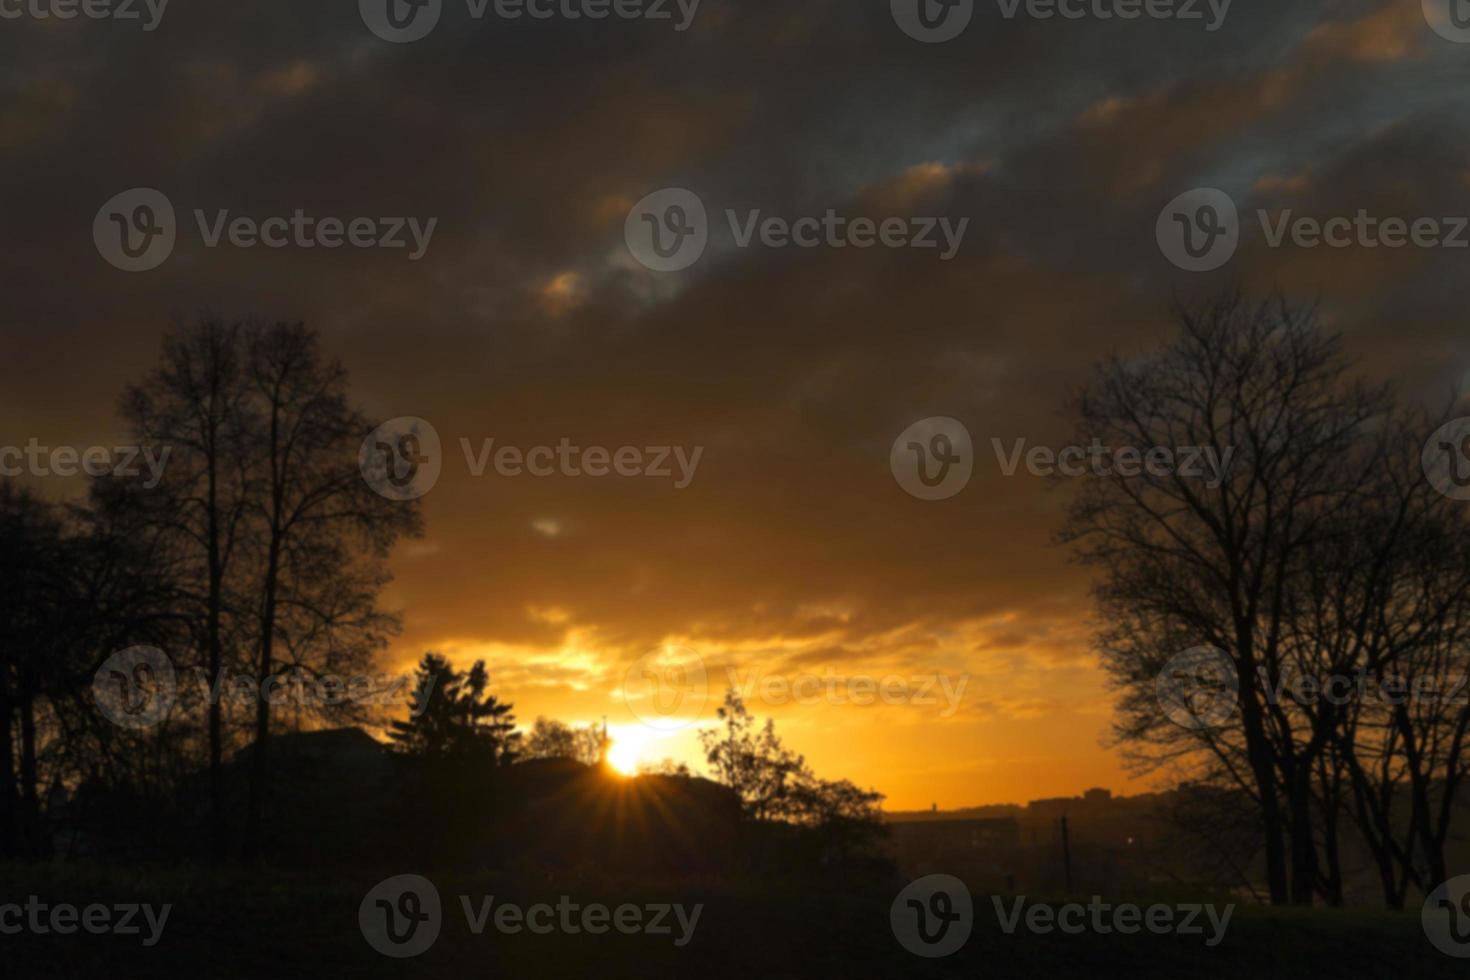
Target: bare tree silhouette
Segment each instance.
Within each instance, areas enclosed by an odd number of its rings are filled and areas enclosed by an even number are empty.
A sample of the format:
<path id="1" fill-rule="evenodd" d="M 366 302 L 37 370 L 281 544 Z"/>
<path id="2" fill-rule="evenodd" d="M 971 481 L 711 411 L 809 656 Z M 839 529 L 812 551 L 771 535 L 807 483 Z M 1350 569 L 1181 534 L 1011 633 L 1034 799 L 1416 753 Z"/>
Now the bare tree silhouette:
<path id="1" fill-rule="evenodd" d="M 1358 696 L 1316 696 L 1337 679 L 1407 672 L 1447 685 L 1466 668 L 1459 651 L 1470 600 L 1465 516 L 1424 481 L 1417 456 L 1429 423 L 1399 410 L 1389 389 L 1355 380 L 1339 339 L 1320 328 L 1314 309 L 1230 293 L 1200 306 L 1178 308 L 1179 337 L 1162 349 L 1137 359 L 1109 358 L 1072 406 L 1081 439 L 1117 447 L 1201 447 L 1230 462 L 1217 486 L 1172 468 L 1118 468 L 1085 484 L 1071 503 L 1060 537 L 1102 573 L 1095 593 L 1103 624 L 1096 636 L 1105 667 L 1122 692 L 1117 734 L 1140 768 L 1182 763 L 1207 780 L 1233 782 L 1259 806 L 1270 899 L 1276 903 L 1340 902 L 1339 817 L 1350 796 L 1384 867 L 1414 859 L 1392 841 L 1382 795 L 1401 766 L 1414 790 L 1413 833 L 1430 881 L 1443 878 L 1443 839 L 1452 799 L 1443 795 L 1440 819 L 1430 820 L 1431 785 L 1451 791 L 1460 778 L 1465 717 L 1441 706 L 1417 717 L 1403 704 L 1383 715 Z M 1158 677 L 1174 656 L 1202 644 L 1218 649 L 1227 660 L 1239 694 L 1223 724 L 1175 724 L 1158 706 Z"/>
<path id="2" fill-rule="evenodd" d="M 253 542 L 261 568 L 255 608 L 257 627 L 254 675 L 263 692 L 283 665 L 280 648 L 287 647 L 293 667 L 361 668 L 396 627 L 396 619 L 377 610 L 376 597 L 388 577 L 383 565 L 389 549 L 399 537 L 420 532 L 421 519 L 415 503 L 390 500 L 374 492 L 362 477 L 357 464 L 358 445 L 371 426 L 347 403 L 347 375 L 339 362 L 322 357 L 316 334 L 300 323 L 256 321 L 248 326 L 245 338 L 247 379 L 261 425 L 256 459 L 261 489 L 251 508 Z M 248 861 L 259 856 L 271 724 L 271 698 L 257 697 L 242 854 Z"/>
<path id="3" fill-rule="evenodd" d="M 258 487 L 250 465 L 258 420 L 252 414 L 246 386 L 242 325 L 204 314 L 192 326 L 180 327 L 164 339 L 161 363 L 141 383 L 127 388 L 121 408 L 141 446 L 170 453 L 170 462 L 147 510 L 159 528 L 169 535 L 179 563 L 178 599 L 190 612 L 194 644 L 204 651 L 204 674 L 211 691 L 218 689 L 228 653 L 234 655 L 242 641 L 239 607 L 243 585 L 245 511 Z M 225 858 L 228 845 L 224 810 L 223 763 L 225 744 L 222 698 L 208 699 L 208 731 L 211 853 L 217 861 Z"/>

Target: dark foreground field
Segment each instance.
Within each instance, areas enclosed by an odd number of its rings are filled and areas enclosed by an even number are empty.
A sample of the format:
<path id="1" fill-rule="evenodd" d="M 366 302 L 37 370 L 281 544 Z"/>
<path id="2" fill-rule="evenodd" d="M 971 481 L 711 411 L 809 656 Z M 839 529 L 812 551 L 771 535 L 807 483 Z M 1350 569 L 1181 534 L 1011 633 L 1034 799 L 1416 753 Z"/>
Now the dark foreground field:
<path id="1" fill-rule="evenodd" d="M 471 876 L 432 875 L 443 902 L 443 927 L 432 947 L 413 959 L 392 959 L 370 948 L 358 924 L 359 904 L 383 875 L 323 876 L 185 872 L 14 868 L 0 869 L 0 906 L 35 895 L 48 904 L 172 903 L 173 908 L 155 946 L 144 948 L 147 925 L 138 935 L 37 935 L 28 930 L 0 936 L 0 976 L 19 978 L 500 977 L 1083 977 L 1296 978 L 1309 977 L 1464 977 L 1466 964 L 1435 951 L 1423 936 L 1417 910 L 1396 915 L 1367 911 L 1278 911 L 1239 906 L 1220 945 L 1206 949 L 1204 936 L 1003 933 L 988 896 L 975 896 L 975 931 L 961 951 L 943 959 L 922 959 L 901 948 L 889 926 L 889 906 L 899 886 L 844 888 L 773 882 L 665 889 L 652 882 L 630 890 L 585 878 L 544 880 L 532 885 Z M 677 924 L 670 935 L 500 934 L 491 926 L 473 935 L 461 907 L 461 894 L 477 905 L 488 895 L 526 907 L 568 895 L 580 903 L 704 903 L 688 945 L 676 948 Z"/>

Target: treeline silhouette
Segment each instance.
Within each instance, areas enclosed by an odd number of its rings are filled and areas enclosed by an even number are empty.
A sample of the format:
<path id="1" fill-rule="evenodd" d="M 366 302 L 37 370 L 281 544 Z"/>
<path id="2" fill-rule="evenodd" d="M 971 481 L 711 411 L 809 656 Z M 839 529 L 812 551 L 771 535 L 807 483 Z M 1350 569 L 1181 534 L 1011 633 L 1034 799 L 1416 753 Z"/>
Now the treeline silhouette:
<path id="1" fill-rule="evenodd" d="M 355 457 L 368 425 L 348 403 L 345 370 L 321 352 L 316 334 L 299 323 L 205 317 L 166 336 L 159 366 L 125 391 L 119 407 L 137 445 L 168 461 L 156 486 L 117 471 L 91 480 L 86 504 L 57 508 L 8 486 L 0 497 L 4 526 L 7 620 L 22 630 L 3 645 L 4 749 L 18 730 L 20 744 L 0 768 L 0 827 L 7 856 L 42 856 L 49 850 L 43 802 L 87 785 L 142 799 L 165 793 L 202 759 L 208 772 L 209 848 L 214 859 L 259 857 L 272 735 L 278 723 L 270 697 L 254 697 L 243 711 L 227 714 L 228 698 L 208 697 L 204 717 L 174 717 L 136 731 L 109 723 L 89 702 L 92 677 L 110 653 L 145 643 L 166 651 L 178 669 L 198 671 L 212 691 L 241 678 L 262 692 L 292 672 L 309 677 L 364 674 L 398 623 L 377 606 L 388 548 L 400 537 L 420 530 L 417 509 L 375 494 L 360 476 Z M 240 828 L 228 835 L 223 766 L 229 751 L 252 745 Z M 303 704 L 323 716 L 351 714 L 353 704 Z"/>
<path id="2" fill-rule="evenodd" d="M 549 864 L 682 873 L 757 868 L 877 867 L 879 794 L 819 779 L 732 695 L 705 745 L 716 782 L 671 764 L 632 780 L 616 776 L 604 763 L 606 732 L 542 718 L 522 735 L 510 705 L 493 695 L 483 662 L 461 671 L 437 654 L 426 654 L 408 684 L 373 669 L 400 623 L 379 602 L 392 545 L 423 530 L 417 504 L 376 493 L 359 469 L 359 448 L 373 427 L 350 403 L 346 373 L 303 323 L 203 316 L 168 333 L 158 365 L 122 395 L 120 410 L 137 445 L 168 461 L 157 484 L 118 471 L 91 478 L 81 501 L 60 506 L 0 480 L 0 685 L 0 857 L 295 865 L 416 861 L 420 866 Z M 99 671 L 113 654 L 141 646 L 165 652 L 169 663 L 117 677 L 127 697 L 147 698 L 171 683 L 177 703 L 147 725 L 118 724 L 96 701 Z"/>

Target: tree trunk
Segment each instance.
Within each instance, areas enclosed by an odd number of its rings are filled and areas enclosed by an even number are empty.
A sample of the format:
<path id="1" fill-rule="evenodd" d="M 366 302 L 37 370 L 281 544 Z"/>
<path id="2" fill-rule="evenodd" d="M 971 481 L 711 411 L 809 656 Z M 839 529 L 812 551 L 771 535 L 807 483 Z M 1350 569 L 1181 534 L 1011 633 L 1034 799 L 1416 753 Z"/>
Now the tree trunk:
<path id="1" fill-rule="evenodd" d="M 1427 787 L 1420 787 L 1417 782 L 1414 791 L 1416 799 L 1415 805 L 1419 806 L 1418 797 L 1422 794 L 1424 798 L 1425 816 L 1419 826 L 1419 843 L 1428 877 L 1430 888 L 1436 887 L 1449 879 L 1443 841 L 1435 831 L 1433 824 L 1432 812 L 1429 808 L 1429 793 Z"/>
<path id="2" fill-rule="evenodd" d="M 14 764 L 14 709 L 4 674 L 0 672 L 0 857 L 11 859 L 20 856 L 18 784 Z"/>
<path id="3" fill-rule="evenodd" d="M 1431 773 L 1426 772 L 1425 750 L 1418 741 L 1406 708 L 1399 704 L 1394 711 L 1395 723 L 1404 740 L 1405 768 L 1408 774 L 1411 806 L 1411 825 L 1415 834 L 1408 847 L 1411 857 L 1416 844 L 1424 861 L 1428 876 L 1427 887 L 1432 889 L 1447 879 L 1446 865 L 1443 848 L 1434 831 L 1433 810 L 1430 791 Z"/>
<path id="4" fill-rule="evenodd" d="M 1292 877 L 1291 882 L 1291 903 L 1297 905 L 1312 905 L 1316 889 L 1317 877 L 1316 847 L 1313 832 L 1311 803 L 1308 780 L 1300 768 L 1290 782 L 1290 821 Z"/>
<path id="5" fill-rule="evenodd" d="M 1339 812 L 1336 804 L 1330 804 L 1324 808 L 1323 820 L 1324 828 L 1324 854 L 1326 866 L 1326 872 L 1323 882 L 1323 895 L 1327 905 L 1333 908 L 1341 908 L 1344 903 L 1343 880 L 1341 864 L 1339 834 Z"/>
<path id="6" fill-rule="evenodd" d="M 256 692 L 255 739 L 251 759 L 243 857 L 247 863 L 257 861 L 260 856 L 261 825 L 267 777 L 267 750 L 271 711 L 266 687 L 272 673 L 276 594 L 280 548 L 279 535 L 273 533 L 269 551 L 261 612 L 259 657 L 256 672 Z"/>
<path id="7" fill-rule="evenodd" d="M 209 543 L 210 578 L 208 604 L 208 676 L 210 692 L 208 714 L 210 819 L 211 856 L 218 863 L 225 858 L 227 845 L 224 821 L 222 742 L 222 707 L 220 694 L 222 577 L 219 565 L 218 529 L 214 508 L 214 484 L 211 476 L 210 494 Z"/>
<path id="8" fill-rule="evenodd" d="M 38 776 L 36 753 L 36 734 L 34 712 L 34 699 L 30 692 L 23 692 L 20 707 L 21 737 L 20 756 L 21 804 L 20 819 L 20 849 L 23 857 L 34 858 L 41 856 L 42 852 L 40 809 L 37 792 Z"/>
<path id="9" fill-rule="evenodd" d="M 1260 704 L 1247 685 L 1242 687 L 1242 723 L 1247 746 L 1247 753 L 1260 802 L 1267 869 L 1267 883 L 1272 905 L 1286 905 L 1289 900 L 1287 858 L 1283 838 L 1284 822 L 1276 787 L 1276 771 L 1274 761 L 1263 730 Z M 1243 658 L 1244 663 L 1250 663 L 1249 658 Z"/>

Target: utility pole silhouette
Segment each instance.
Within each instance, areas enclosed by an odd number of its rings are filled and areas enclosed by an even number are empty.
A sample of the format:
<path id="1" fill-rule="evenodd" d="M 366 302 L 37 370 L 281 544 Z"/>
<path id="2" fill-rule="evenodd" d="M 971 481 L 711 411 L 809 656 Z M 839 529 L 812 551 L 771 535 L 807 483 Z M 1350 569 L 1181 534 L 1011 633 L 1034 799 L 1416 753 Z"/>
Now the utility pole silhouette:
<path id="1" fill-rule="evenodd" d="M 1065 889 L 1069 896 L 1073 892 L 1071 859 L 1067 816 L 1063 814 L 1060 819 L 1061 831 L 1061 840 L 1063 854 Z"/>

